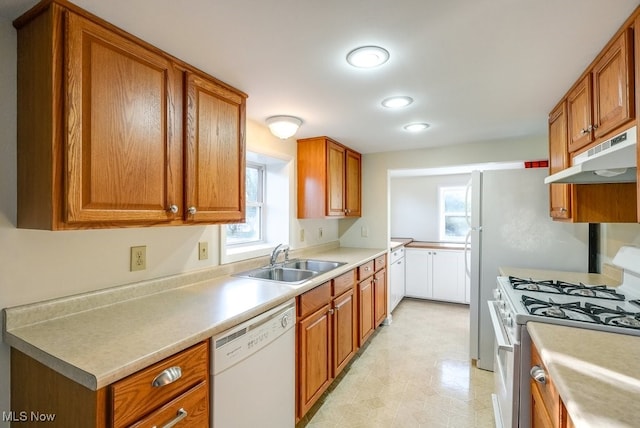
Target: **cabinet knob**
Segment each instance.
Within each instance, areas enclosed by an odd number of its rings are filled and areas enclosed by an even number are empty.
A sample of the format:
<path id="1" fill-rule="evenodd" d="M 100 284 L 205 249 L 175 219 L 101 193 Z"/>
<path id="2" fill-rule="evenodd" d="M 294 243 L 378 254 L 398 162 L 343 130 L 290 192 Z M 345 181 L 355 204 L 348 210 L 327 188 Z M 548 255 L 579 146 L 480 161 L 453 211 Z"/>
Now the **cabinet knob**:
<path id="1" fill-rule="evenodd" d="M 188 213 L 191 215 L 195 215 L 197 211 L 197 210 L 195 206 L 192 206 L 188 208 Z"/>
<path id="2" fill-rule="evenodd" d="M 585 128 L 587 129 L 582 129 L 581 132 L 582 135 L 586 134 L 590 132 L 589 128 Z"/>
<path id="3" fill-rule="evenodd" d="M 153 379 L 152 384 L 153 387 L 161 387 L 169 384 L 179 379 L 182 375 L 181 367 L 177 366 L 172 366 L 174 367 L 167 368 Z"/>
<path id="4" fill-rule="evenodd" d="M 563 212 L 567 212 L 567 209 L 563 207 L 561 209 L 560 207 L 560 212 L 565 213 Z"/>
<path id="5" fill-rule="evenodd" d="M 335 311 L 333 308 L 331 309 L 329 309 L 328 313 L 331 315 L 333 315 Z"/>
<path id="6" fill-rule="evenodd" d="M 179 211 L 179 207 L 177 205 L 173 204 L 169 206 L 167 210 L 168 211 L 174 214 L 175 214 Z"/>
<path id="7" fill-rule="evenodd" d="M 542 384 L 546 384 L 546 374 L 543 368 L 540 367 L 536 365 L 531 368 L 530 372 L 530 376 L 538 383 Z"/>

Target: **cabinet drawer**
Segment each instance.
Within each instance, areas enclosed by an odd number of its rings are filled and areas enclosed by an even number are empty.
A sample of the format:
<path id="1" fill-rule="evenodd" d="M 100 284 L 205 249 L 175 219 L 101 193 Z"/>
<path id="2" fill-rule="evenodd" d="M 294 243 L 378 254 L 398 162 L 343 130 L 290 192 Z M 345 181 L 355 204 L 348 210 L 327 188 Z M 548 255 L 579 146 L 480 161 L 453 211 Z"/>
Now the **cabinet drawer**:
<path id="1" fill-rule="evenodd" d="M 199 383 L 207 380 L 209 376 L 209 352 L 208 341 L 205 341 L 136 373 L 113 384 L 110 388 L 113 423 L 114 428 L 128 426 L 146 415 L 157 410 L 163 405 L 176 398 Z M 182 375 L 174 381 L 160 386 L 153 386 L 153 382 L 159 375 L 166 374 L 166 370 L 179 367 Z"/>
<path id="2" fill-rule="evenodd" d="M 209 426 L 209 403 L 208 394 L 209 382 L 203 381 L 197 385 L 151 414 L 145 417 L 134 424 L 129 428 L 158 427 L 163 427 L 172 422 L 177 421 L 173 427 L 180 428 Z"/>
<path id="3" fill-rule="evenodd" d="M 329 281 L 311 290 L 310 290 L 299 296 L 298 311 L 298 316 L 302 318 L 314 312 L 321 307 L 329 303 L 331 299 L 331 281 Z"/>
<path id="4" fill-rule="evenodd" d="M 355 282 L 355 272 L 352 270 L 338 277 L 333 279 L 333 297 L 338 296 L 347 290 L 352 288 Z"/>
<path id="5" fill-rule="evenodd" d="M 554 426 L 558 426 L 561 419 L 561 400 L 558 392 L 552 380 L 549 375 L 548 371 L 541 358 L 536 347 L 532 345 L 531 354 L 531 366 L 538 366 L 544 370 L 546 374 L 546 383 L 542 384 L 537 382 L 531 378 L 530 382 L 532 390 L 535 389 L 541 397 L 549 416 L 553 422 Z"/>
<path id="6" fill-rule="evenodd" d="M 392 264 L 401 258 L 404 257 L 405 253 L 405 249 L 404 247 L 400 247 L 390 251 L 390 264 Z"/>
<path id="7" fill-rule="evenodd" d="M 368 277 L 372 275 L 374 271 L 374 261 L 372 260 L 358 267 L 358 280 L 361 280 Z"/>
<path id="8" fill-rule="evenodd" d="M 374 270 L 377 271 L 385 267 L 386 263 L 386 254 L 376 258 L 374 261 Z"/>

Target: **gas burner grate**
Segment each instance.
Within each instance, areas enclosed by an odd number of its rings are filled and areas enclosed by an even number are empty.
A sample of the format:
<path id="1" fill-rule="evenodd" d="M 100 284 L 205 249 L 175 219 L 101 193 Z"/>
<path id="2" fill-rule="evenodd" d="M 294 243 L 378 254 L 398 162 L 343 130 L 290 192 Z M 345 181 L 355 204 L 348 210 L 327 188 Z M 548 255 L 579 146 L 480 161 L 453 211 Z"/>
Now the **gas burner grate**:
<path id="1" fill-rule="evenodd" d="M 523 303 L 528 312 L 532 315 L 554 318 L 566 319 L 570 320 L 587 322 L 599 324 L 602 322 L 599 317 L 593 314 L 579 301 L 567 303 L 557 303 L 550 299 L 547 301 L 524 295 L 522 297 Z"/>
<path id="2" fill-rule="evenodd" d="M 603 324 L 629 328 L 640 330 L 640 313 L 630 312 L 624 310 L 618 306 L 616 309 L 609 308 L 587 302 L 585 305 L 590 312 L 599 316 Z"/>
<path id="3" fill-rule="evenodd" d="M 510 276 L 509 281 L 513 288 L 517 290 L 533 292 L 541 292 L 557 294 L 573 295 L 583 297 L 587 297 L 622 301 L 625 300 L 625 296 L 614 289 L 603 285 L 591 286 L 587 286 L 582 283 L 576 284 L 562 281 L 550 280 L 542 280 L 524 279 Z M 636 304 L 640 305 L 640 301 Z"/>

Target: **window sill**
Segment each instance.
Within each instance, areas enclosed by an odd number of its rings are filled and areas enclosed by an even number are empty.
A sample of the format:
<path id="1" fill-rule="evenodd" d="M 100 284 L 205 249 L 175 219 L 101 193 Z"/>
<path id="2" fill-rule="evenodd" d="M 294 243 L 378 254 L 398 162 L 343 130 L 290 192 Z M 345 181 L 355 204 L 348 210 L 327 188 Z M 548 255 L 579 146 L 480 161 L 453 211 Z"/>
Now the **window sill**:
<path id="1" fill-rule="evenodd" d="M 223 264 L 231 263 L 259 257 L 263 256 L 270 255 L 276 245 L 266 242 L 268 243 L 258 243 L 254 245 L 238 246 L 224 249 L 221 251 L 222 263 Z"/>

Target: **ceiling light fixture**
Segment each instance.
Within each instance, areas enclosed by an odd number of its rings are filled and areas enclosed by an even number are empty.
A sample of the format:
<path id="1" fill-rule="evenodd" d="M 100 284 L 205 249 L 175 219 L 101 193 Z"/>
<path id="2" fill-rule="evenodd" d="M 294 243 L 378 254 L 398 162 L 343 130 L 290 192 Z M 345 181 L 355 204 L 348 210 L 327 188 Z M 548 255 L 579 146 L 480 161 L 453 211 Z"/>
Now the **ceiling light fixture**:
<path id="1" fill-rule="evenodd" d="M 419 122 L 421 123 L 412 123 L 408 124 L 403 127 L 406 131 L 413 132 L 418 132 L 426 129 L 430 127 L 431 126 L 427 123 Z"/>
<path id="2" fill-rule="evenodd" d="M 388 51 L 381 47 L 377 46 L 362 46 L 350 51 L 347 55 L 346 59 L 348 63 L 355 67 L 362 68 L 372 68 L 383 64 L 388 61 L 390 55 Z"/>
<path id="3" fill-rule="evenodd" d="M 404 96 L 397 96 L 393 97 L 390 97 L 383 100 L 381 104 L 387 108 L 401 108 L 410 105 L 413 101 L 412 97 Z"/>
<path id="4" fill-rule="evenodd" d="M 273 135 L 281 139 L 287 139 L 291 137 L 295 134 L 302 123 L 301 119 L 293 116 L 280 115 L 276 116 L 272 116 L 266 119 L 266 123 Z"/>

